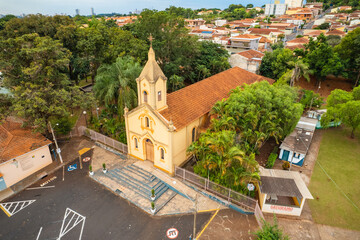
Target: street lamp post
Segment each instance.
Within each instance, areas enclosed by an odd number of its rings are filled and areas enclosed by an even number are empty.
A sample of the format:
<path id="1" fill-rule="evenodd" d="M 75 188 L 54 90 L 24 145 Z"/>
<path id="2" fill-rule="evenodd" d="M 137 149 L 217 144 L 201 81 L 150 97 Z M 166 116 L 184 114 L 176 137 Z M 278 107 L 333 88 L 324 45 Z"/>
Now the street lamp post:
<path id="1" fill-rule="evenodd" d="M 59 158 L 61 163 L 63 163 L 63 160 L 61 155 L 61 151 L 59 147 L 58 148 L 58 144 L 55 136 L 54 131 L 52 127 L 51 122 L 49 122 L 49 125 L 52 133 L 53 139 L 55 143 L 56 149 L 57 154 L 58 152 Z"/>
<path id="2" fill-rule="evenodd" d="M 87 122 L 86 112 L 87 113 L 84 109 L 83 113 L 85 117 L 86 127 L 88 127 Z"/>

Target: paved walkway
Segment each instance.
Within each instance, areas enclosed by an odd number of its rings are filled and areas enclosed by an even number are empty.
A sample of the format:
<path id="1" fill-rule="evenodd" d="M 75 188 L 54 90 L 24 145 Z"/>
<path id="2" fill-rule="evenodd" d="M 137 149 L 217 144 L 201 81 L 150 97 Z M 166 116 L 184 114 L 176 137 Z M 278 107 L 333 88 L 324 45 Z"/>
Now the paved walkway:
<path id="1" fill-rule="evenodd" d="M 140 179 L 137 173 L 131 173 L 131 168 L 140 168 L 139 172 L 144 172 L 144 174 L 149 174 L 148 178 L 157 179 L 153 181 L 159 182 L 157 186 L 162 184 L 169 188 L 154 202 L 157 209 L 156 215 L 168 215 L 193 213 L 195 209 L 195 199 L 197 199 L 197 211 L 206 211 L 216 209 L 225 209 L 226 207 L 200 194 L 176 179 L 171 177 L 157 168 L 153 167 L 152 163 L 148 161 L 144 161 L 126 160 L 106 150 L 96 146 L 93 153 L 92 162 L 94 174 L 91 178 L 102 184 L 115 193 L 126 199 L 146 212 L 150 213 L 151 202 L 149 188 L 150 190 L 156 185 L 145 180 L 139 184 Z M 102 171 L 102 164 L 105 163 L 109 172 L 105 174 Z M 140 190 L 135 190 L 130 184 L 136 184 Z M 127 180 L 121 176 L 125 174 L 128 175 Z"/>

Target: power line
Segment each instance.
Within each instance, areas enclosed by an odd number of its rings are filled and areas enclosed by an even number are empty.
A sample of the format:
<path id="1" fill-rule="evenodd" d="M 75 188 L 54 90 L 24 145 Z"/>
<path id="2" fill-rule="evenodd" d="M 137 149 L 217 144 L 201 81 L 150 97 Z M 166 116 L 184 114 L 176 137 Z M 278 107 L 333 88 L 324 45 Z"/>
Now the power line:
<path id="1" fill-rule="evenodd" d="M 334 184 L 340 191 L 356 209 L 360 211 L 359 207 L 351 200 L 337 184 L 329 175 L 322 166 L 319 161 L 316 161 L 316 162 L 327 176 Z"/>

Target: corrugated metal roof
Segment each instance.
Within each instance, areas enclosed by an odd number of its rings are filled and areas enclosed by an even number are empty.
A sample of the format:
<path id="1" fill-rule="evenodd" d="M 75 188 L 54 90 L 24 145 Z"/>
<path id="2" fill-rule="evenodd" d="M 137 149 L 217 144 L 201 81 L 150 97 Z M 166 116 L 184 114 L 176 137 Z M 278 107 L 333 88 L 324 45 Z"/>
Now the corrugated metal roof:
<path id="1" fill-rule="evenodd" d="M 262 193 L 270 194 L 274 194 L 278 196 L 291 197 L 296 197 L 302 199 L 303 197 L 298 188 L 294 180 L 294 179 L 285 178 L 281 178 L 268 176 L 261 176 L 261 183 L 260 188 Z"/>

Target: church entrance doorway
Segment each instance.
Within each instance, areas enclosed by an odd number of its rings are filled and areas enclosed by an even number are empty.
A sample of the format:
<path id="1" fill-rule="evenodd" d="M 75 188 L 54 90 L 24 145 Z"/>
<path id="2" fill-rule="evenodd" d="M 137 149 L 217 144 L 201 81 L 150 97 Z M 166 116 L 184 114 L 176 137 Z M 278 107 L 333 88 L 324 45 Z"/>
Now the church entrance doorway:
<path id="1" fill-rule="evenodd" d="M 145 142 L 146 159 L 147 160 L 154 162 L 154 148 L 153 144 L 150 139 L 146 139 Z"/>

